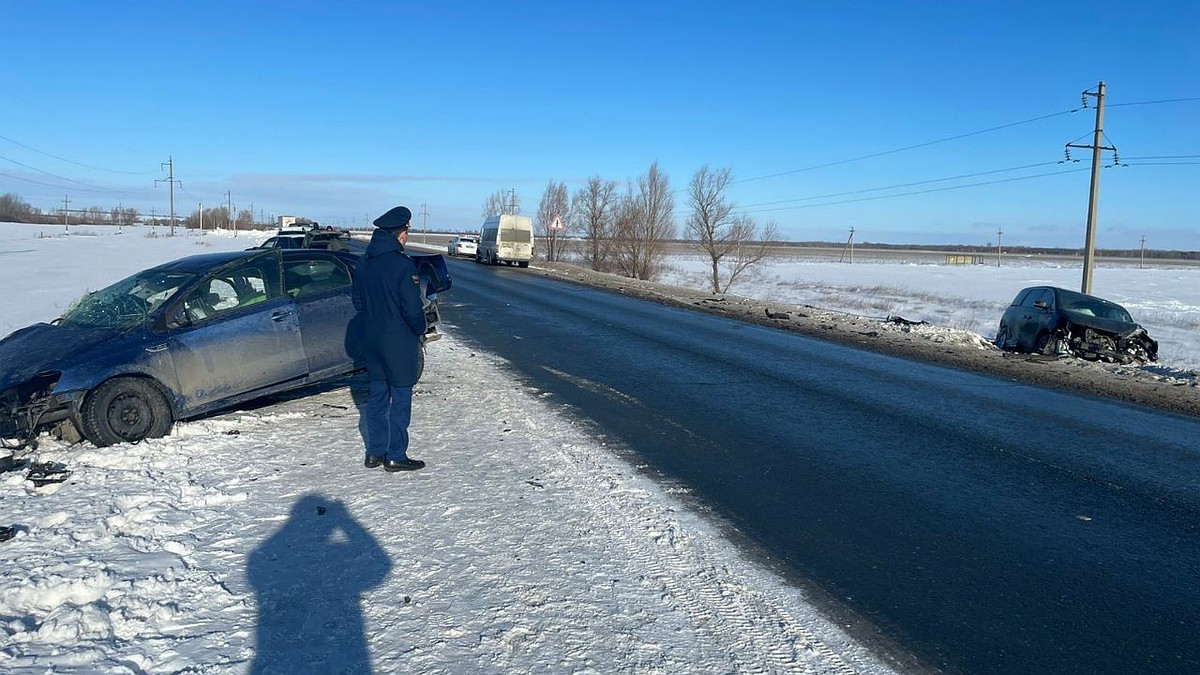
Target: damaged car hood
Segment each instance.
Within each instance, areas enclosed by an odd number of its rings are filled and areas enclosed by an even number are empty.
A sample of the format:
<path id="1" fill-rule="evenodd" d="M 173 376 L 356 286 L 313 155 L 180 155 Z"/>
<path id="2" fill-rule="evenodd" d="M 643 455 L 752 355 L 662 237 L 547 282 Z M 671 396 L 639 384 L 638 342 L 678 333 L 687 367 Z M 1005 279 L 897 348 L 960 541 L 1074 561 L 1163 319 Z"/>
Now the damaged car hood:
<path id="1" fill-rule="evenodd" d="M 1073 324 L 1095 329 L 1121 337 L 1129 336 L 1141 328 L 1138 324 L 1120 320 L 1100 317 L 1085 313 L 1063 308 L 1062 312 Z"/>
<path id="2" fill-rule="evenodd" d="M 62 361 L 121 334 L 119 330 L 100 328 L 67 327 L 43 323 L 39 323 L 15 331 L 0 341 L 0 390 L 19 384 L 46 370 L 56 370 Z"/>

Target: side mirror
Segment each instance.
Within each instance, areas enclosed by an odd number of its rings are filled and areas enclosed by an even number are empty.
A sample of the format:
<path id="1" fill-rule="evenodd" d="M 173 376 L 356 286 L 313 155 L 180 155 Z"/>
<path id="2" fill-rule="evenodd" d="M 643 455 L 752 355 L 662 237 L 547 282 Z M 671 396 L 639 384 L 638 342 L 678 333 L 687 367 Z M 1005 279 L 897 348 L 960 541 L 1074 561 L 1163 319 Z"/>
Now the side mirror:
<path id="1" fill-rule="evenodd" d="M 1035 307 L 1040 309 L 1045 310 L 1049 308 L 1049 306 L 1047 302 L 1043 300 L 1037 300 L 1034 304 Z"/>

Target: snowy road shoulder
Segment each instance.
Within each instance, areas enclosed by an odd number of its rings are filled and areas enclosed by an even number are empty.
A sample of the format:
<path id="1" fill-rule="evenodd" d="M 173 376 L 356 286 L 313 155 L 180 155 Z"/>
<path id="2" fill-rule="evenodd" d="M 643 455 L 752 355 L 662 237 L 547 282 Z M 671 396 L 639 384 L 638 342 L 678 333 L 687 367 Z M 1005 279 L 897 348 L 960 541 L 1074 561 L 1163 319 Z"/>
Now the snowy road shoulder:
<path id="1" fill-rule="evenodd" d="M 178 426 L 169 438 L 103 449 L 43 445 L 40 459 L 67 462 L 75 472 L 64 484 L 35 488 L 18 471 L 0 475 L 0 520 L 20 525 L 18 536 L 0 545 L 5 574 L 0 584 L 0 669 L 13 672 L 242 672 L 251 667 L 283 672 L 326 668 L 383 672 L 739 672 L 882 673 L 891 670 L 815 610 L 802 593 L 747 559 L 706 522 L 592 438 L 554 401 L 522 386 L 494 357 L 475 353 L 451 334 L 431 347 L 428 370 L 414 397 L 413 455 L 431 464 L 413 475 L 363 469 L 354 398 L 347 387 Z"/>

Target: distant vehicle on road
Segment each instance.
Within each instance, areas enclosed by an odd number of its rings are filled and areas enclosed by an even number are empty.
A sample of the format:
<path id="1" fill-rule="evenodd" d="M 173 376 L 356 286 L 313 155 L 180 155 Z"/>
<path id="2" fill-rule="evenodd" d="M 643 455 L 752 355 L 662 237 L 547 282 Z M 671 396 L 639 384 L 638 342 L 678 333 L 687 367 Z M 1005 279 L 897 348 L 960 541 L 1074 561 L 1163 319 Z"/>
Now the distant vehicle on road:
<path id="1" fill-rule="evenodd" d="M 502 263 L 527 267 L 532 259 L 533 243 L 532 221 L 530 217 L 517 215 L 490 216 L 481 227 L 478 249 L 475 255 L 476 262 L 497 265 Z"/>
<path id="2" fill-rule="evenodd" d="M 447 254 L 452 257 L 460 255 L 472 257 L 476 255 L 478 248 L 479 237 L 475 235 L 461 235 L 454 238 L 447 244 Z"/>
<path id="3" fill-rule="evenodd" d="M 1093 296 L 1057 287 L 1039 286 L 1022 289 L 1002 316 L 995 340 L 996 347 L 1006 351 L 1027 352 L 1046 354 L 1071 354 L 1085 359 L 1119 363 L 1147 362 L 1157 360 L 1158 345 L 1121 305 Z"/>

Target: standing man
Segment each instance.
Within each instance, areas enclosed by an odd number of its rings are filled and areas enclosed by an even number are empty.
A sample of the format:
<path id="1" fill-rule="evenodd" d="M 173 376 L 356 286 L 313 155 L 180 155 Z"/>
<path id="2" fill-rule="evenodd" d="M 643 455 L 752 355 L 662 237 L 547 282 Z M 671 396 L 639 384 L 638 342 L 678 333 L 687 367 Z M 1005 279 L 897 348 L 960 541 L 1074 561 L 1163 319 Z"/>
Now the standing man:
<path id="1" fill-rule="evenodd" d="M 366 468 L 383 465 L 388 472 L 418 470 L 426 466 L 423 461 L 409 458 L 407 452 L 409 441 L 408 428 L 411 418 L 412 389 L 419 376 L 418 368 L 421 337 L 427 330 L 417 266 L 403 251 L 408 238 L 411 212 L 407 207 L 397 206 L 374 220 L 375 230 L 365 253 L 358 262 L 354 283 L 354 305 L 362 315 L 366 366 L 369 383 L 369 398 L 361 410 L 365 422 Z"/>

